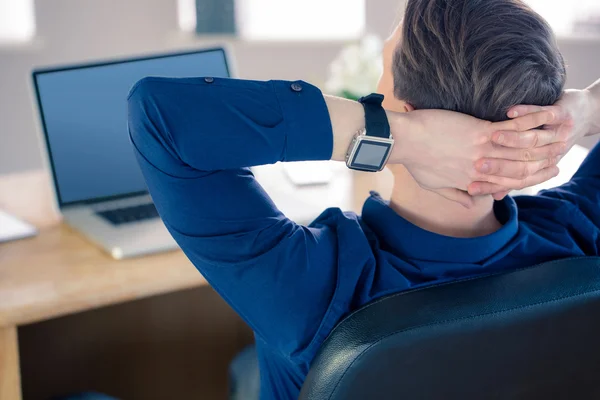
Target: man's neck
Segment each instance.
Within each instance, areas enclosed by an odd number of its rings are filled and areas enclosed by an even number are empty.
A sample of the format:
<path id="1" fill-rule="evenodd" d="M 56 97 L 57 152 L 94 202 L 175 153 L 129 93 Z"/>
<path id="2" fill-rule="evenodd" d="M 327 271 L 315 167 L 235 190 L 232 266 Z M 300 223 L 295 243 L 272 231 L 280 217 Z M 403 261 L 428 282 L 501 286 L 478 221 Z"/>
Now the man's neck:
<path id="1" fill-rule="evenodd" d="M 493 201 L 492 196 L 478 197 L 474 208 L 468 209 L 457 203 L 450 201 L 434 192 L 421 188 L 414 180 L 408 171 L 400 166 L 394 166 L 394 187 L 390 203 L 390 207 L 401 216 L 415 225 L 425 230 L 447 236 L 465 238 L 484 236 L 492 233 L 501 228 L 501 224 L 497 220 L 493 211 Z"/>

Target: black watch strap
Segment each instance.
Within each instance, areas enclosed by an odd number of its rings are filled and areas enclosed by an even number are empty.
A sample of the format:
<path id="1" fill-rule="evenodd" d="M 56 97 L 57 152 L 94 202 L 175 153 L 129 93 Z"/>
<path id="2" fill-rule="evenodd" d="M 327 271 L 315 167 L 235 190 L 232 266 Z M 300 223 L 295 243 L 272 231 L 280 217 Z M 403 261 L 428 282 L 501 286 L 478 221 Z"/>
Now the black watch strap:
<path id="1" fill-rule="evenodd" d="M 363 105 L 365 112 L 365 121 L 366 135 L 388 139 L 390 136 L 390 128 L 388 119 L 385 111 L 382 105 L 384 98 L 383 94 L 373 93 L 369 95 L 361 98 L 358 101 Z"/>

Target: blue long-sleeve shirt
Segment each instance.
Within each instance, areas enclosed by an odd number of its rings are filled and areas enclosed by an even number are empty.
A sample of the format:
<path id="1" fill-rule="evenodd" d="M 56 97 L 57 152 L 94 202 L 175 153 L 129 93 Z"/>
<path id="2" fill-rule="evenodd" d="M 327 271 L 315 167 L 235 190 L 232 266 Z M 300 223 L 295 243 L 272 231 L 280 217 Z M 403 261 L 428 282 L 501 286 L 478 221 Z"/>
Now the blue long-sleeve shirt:
<path id="1" fill-rule="evenodd" d="M 131 138 L 151 195 L 166 226 L 191 261 L 220 295 L 233 307 L 255 332 L 261 372 L 261 399 L 296 399 L 311 362 L 327 335 L 342 317 L 376 298 L 418 286 L 521 267 L 569 256 L 598 255 L 600 243 L 600 148 L 596 146 L 569 184 L 534 196 L 525 196 L 494 203 L 494 211 L 503 228 L 490 235 L 469 239 L 451 238 L 426 231 L 401 218 L 375 193 L 366 200 L 361 216 L 334 208 L 326 210 L 309 227 L 301 226 L 286 218 L 274 205 L 246 167 L 282 161 L 330 159 L 333 146 L 332 129 L 326 105 L 320 90 L 306 83 L 277 81 L 263 82 L 226 79 L 186 79 L 146 78 L 136 84 L 129 96 L 129 125 Z"/>

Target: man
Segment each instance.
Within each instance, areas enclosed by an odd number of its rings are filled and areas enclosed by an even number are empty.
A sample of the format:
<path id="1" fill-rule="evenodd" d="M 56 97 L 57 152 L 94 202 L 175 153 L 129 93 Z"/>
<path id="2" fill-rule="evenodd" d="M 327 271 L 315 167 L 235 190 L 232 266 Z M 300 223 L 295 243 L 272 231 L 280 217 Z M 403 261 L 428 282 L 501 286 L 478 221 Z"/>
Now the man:
<path id="1" fill-rule="evenodd" d="M 565 78 L 565 65 L 551 29 L 545 21 L 519 0 L 487 1 L 483 0 L 449 1 L 412 0 L 407 3 L 404 20 L 388 40 L 384 51 L 385 73 L 378 86 L 378 92 L 385 94 L 385 109 L 403 112 L 427 109 L 441 109 L 459 111 L 489 121 L 506 121 L 509 109 L 516 104 L 536 104 L 544 107 L 554 104 L 562 94 Z M 459 204 L 440 197 L 437 193 L 418 185 L 404 165 L 390 165 L 395 181 L 390 207 L 405 219 L 428 231 L 452 237 L 465 238 L 488 235 L 498 231 L 502 225 L 498 209 L 494 210 L 492 196 L 478 196 L 473 207 L 466 209 Z"/>
<path id="2" fill-rule="evenodd" d="M 131 139 L 151 193 L 164 222 L 185 253 L 213 287 L 240 314 L 255 332 L 263 399 L 296 399 L 312 360 L 327 335 L 342 317 L 376 298 L 410 288 L 530 265 L 567 256 L 599 254 L 600 239 L 599 148 L 593 152 L 569 185 L 537 196 L 493 202 L 490 192 L 500 200 L 507 190 L 536 184 L 556 174 L 555 162 L 581 136 L 600 132 L 600 83 L 585 91 L 570 92 L 557 107 L 540 108 L 558 101 L 564 81 L 564 66 L 549 27 L 539 16 L 516 0 L 409 0 L 404 24 L 386 44 L 386 64 L 379 90 L 386 95 L 388 108 L 409 113 L 386 111 L 395 143 L 388 162 L 397 182 L 389 205 L 375 193 L 366 201 L 361 216 L 330 208 L 308 227 L 298 225 L 282 216 L 245 167 L 281 161 L 333 159 L 343 161 L 356 133 L 366 126 L 362 104 L 322 95 L 318 89 L 303 82 L 259 82 L 222 79 L 179 79 L 145 78 L 133 88 L 129 98 Z M 424 109 L 429 107 L 444 108 L 494 120 L 518 113 L 518 119 L 492 123 L 450 111 Z M 548 128 L 518 133 L 545 124 Z"/>

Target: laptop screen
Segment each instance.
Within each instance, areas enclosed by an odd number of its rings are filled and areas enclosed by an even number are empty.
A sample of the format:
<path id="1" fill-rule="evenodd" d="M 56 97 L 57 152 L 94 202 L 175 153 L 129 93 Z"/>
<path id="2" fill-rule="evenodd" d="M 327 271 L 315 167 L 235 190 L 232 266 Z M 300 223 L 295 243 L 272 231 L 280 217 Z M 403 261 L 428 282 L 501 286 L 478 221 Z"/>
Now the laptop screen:
<path id="1" fill-rule="evenodd" d="M 127 128 L 127 95 L 132 86 L 140 79 L 147 76 L 180 77 L 194 77 L 201 76 L 228 77 L 229 73 L 225 54 L 222 49 L 197 52 L 74 67 L 33 72 L 34 81 L 59 202 L 62 205 L 146 192 L 146 188 L 143 177 L 135 159 Z"/>

